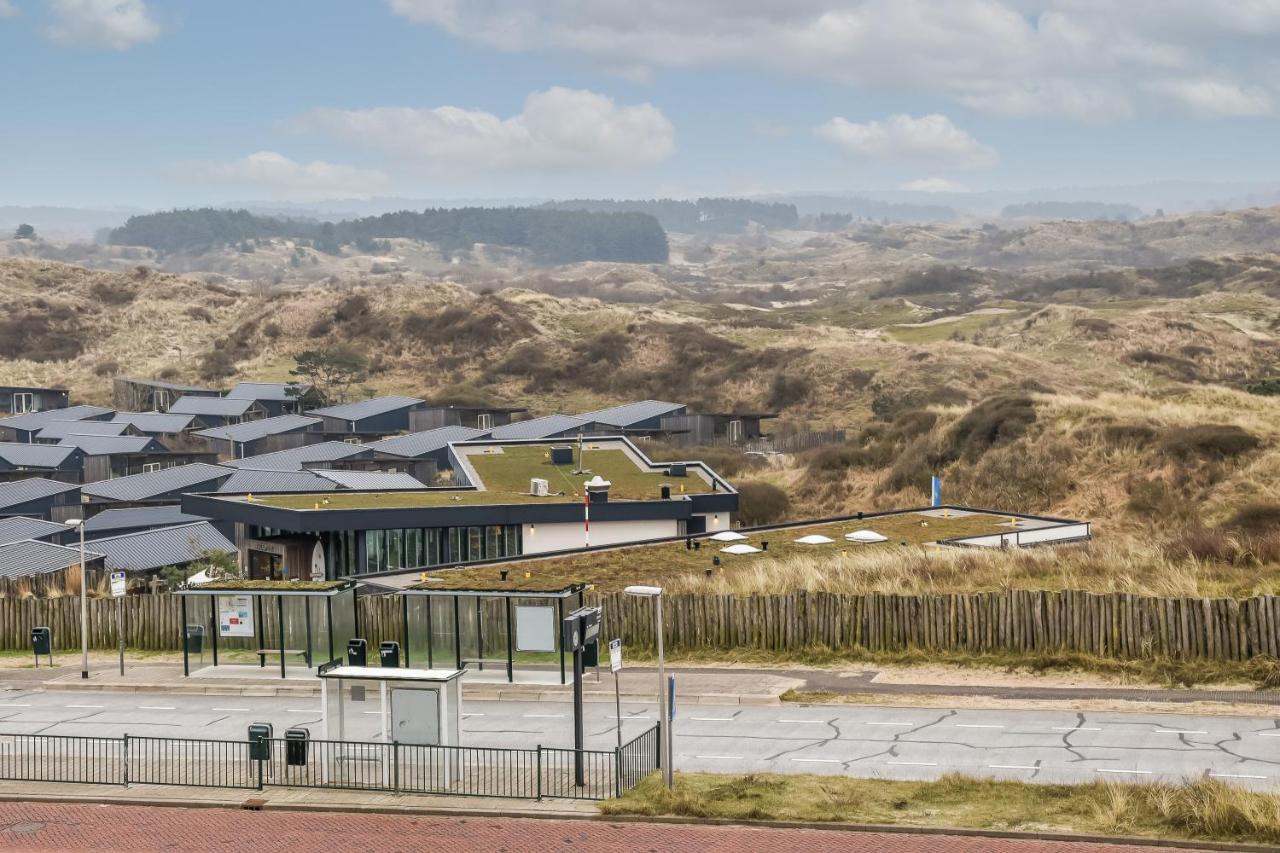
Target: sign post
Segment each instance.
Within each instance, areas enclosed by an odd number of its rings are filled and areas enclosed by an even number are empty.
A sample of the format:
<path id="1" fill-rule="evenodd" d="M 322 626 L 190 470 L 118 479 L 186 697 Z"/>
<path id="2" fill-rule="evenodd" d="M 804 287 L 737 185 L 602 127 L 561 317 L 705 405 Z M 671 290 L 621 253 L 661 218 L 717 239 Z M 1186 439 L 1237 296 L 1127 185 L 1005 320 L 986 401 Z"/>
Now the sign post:
<path id="1" fill-rule="evenodd" d="M 621 750 L 622 742 L 622 719 L 620 703 L 620 672 L 622 668 L 622 644 L 620 639 L 611 639 L 608 645 L 610 664 L 610 670 L 614 678 L 617 725 L 617 746 Z"/>
<path id="2" fill-rule="evenodd" d="M 127 582 L 125 572 L 121 571 L 111 572 L 110 579 L 111 594 L 117 601 L 117 627 L 119 654 L 119 666 L 120 676 L 124 674 L 125 639 L 123 625 L 123 600 L 127 593 Z"/>

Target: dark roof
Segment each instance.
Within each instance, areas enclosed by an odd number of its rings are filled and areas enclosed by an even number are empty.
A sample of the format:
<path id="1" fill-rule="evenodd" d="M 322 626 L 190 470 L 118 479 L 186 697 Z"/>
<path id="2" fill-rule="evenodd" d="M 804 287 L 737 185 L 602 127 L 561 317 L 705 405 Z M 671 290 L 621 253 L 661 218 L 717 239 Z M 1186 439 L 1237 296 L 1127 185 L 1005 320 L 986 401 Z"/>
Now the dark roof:
<path id="1" fill-rule="evenodd" d="M 140 571 L 193 562 L 208 550 L 232 554 L 237 553 L 237 548 L 208 521 L 200 521 L 195 523 L 127 534 L 93 540 L 93 548 L 105 557 L 104 564 L 108 569 Z"/>
<path id="2" fill-rule="evenodd" d="M 441 450 L 452 442 L 480 439 L 488 435 L 489 431 L 459 426 L 448 426 L 390 438 L 366 445 L 378 452 L 409 458 L 417 458 Z"/>
<path id="3" fill-rule="evenodd" d="M 151 436 L 128 436 L 69 434 L 61 439 L 58 446 L 77 447 L 89 456 L 112 455 L 151 452 L 166 452 L 167 448 Z"/>
<path id="4" fill-rule="evenodd" d="M 369 446 L 333 441 L 328 441 L 230 461 L 225 463 L 235 468 L 283 471 L 295 471 L 303 469 L 306 463 L 323 462 L 344 459 L 361 454 L 370 454 Z"/>
<path id="5" fill-rule="evenodd" d="M 78 448 L 73 446 L 46 444 L 30 444 L 18 442 L 0 442 L 0 458 L 17 467 L 56 468 L 64 464 L 67 458 L 77 452 Z"/>
<path id="6" fill-rule="evenodd" d="M 111 509 L 105 510 L 87 519 L 84 525 L 86 534 L 100 534 L 122 530 L 172 526 L 208 520 L 203 517 L 182 512 L 180 507 L 167 505 Z"/>
<path id="7" fill-rule="evenodd" d="M 287 414 L 280 416 L 268 418 L 237 424 L 200 430 L 193 433 L 198 436 L 235 442 L 247 442 L 273 435 L 285 433 L 323 423 L 320 418 L 294 414 Z"/>
<path id="8" fill-rule="evenodd" d="M 133 501 L 144 500 L 167 493 L 201 486 L 220 477 L 229 476 L 233 470 L 222 466 L 196 462 L 165 469 L 87 484 L 81 487 L 83 494 L 104 499 L 120 501 Z"/>
<path id="9" fill-rule="evenodd" d="M 257 402 L 250 399 L 231 399 L 220 397 L 188 396 L 182 396 L 169 407 L 169 413 L 229 417 L 237 417 L 242 416 Z"/>
<path id="10" fill-rule="evenodd" d="M 293 400 L 309 392 L 314 387 L 308 383 L 296 383 L 240 382 L 224 395 L 229 399 L 243 399 L 281 401 Z M 294 394 L 289 393 L 289 389 L 294 389 Z"/>
<path id="11" fill-rule="evenodd" d="M 384 396 L 361 401 L 310 410 L 309 414 L 352 421 L 411 407 L 425 403 L 422 399 L 402 396 Z"/>
<path id="12" fill-rule="evenodd" d="M 221 393 L 216 389 L 191 385 L 187 385 L 159 380 L 129 377 L 118 377 L 117 381 L 125 382 L 138 385 L 182 392 L 192 392 Z"/>
<path id="13" fill-rule="evenodd" d="M 426 485 L 409 474 L 401 472 L 344 470 L 315 470 L 314 474 L 338 484 L 340 488 L 364 491 L 426 490 Z"/>
<path id="14" fill-rule="evenodd" d="M 176 434 L 190 428 L 197 420 L 196 415 L 153 412 L 138 413 L 128 412 L 116 412 L 113 417 L 112 422 L 130 424 L 143 433 L 154 434 Z"/>
<path id="15" fill-rule="evenodd" d="M 66 547 L 35 540 L 23 540 L 0 546 L 0 577 L 24 577 L 55 572 L 80 563 L 79 547 Z M 85 557 L 90 561 L 102 557 L 101 553 L 86 550 Z"/>
<path id="16" fill-rule="evenodd" d="M 15 385 L 15 386 L 0 385 L 0 390 L 5 391 L 26 392 L 49 391 L 62 394 L 68 394 L 67 389 L 38 386 Z"/>
<path id="17" fill-rule="evenodd" d="M 238 470 L 217 489 L 219 493 L 232 494 L 312 492 L 316 491 L 332 491 L 338 488 L 336 482 L 322 477 L 313 472 L 298 470 L 243 470 Z"/>
<path id="18" fill-rule="evenodd" d="M 0 427 L 6 427 L 28 431 L 38 430 L 53 421 L 64 420 L 80 420 L 94 418 L 112 413 L 113 409 L 90 405 L 79 405 L 69 407 L 22 414 L 0 419 Z"/>
<path id="19" fill-rule="evenodd" d="M 496 440 L 529 439 L 537 439 L 556 436 L 569 431 L 589 428 L 592 422 L 573 416 L 556 414 L 496 427 L 491 431 L 490 437 Z"/>
<path id="20" fill-rule="evenodd" d="M 42 440 L 57 440 L 72 434 L 85 435 L 114 436 L 124 435 L 131 427 L 128 423 L 105 421 L 81 420 L 56 420 L 48 423 L 37 432 L 36 438 Z"/>
<path id="21" fill-rule="evenodd" d="M 651 400 L 645 400 L 584 413 L 577 416 L 581 419 L 625 428 L 642 421 L 669 415 L 678 410 L 686 408 L 684 404 Z"/>
<path id="22" fill-rule="evenodd" d="M 0 519 L 0 545 L 30 539 L 41 539 L 69 531 L 66 525 L 53 522 L 20 516 L 6 519 Z"/>
<path id="23" fill-rule="evenodd" d="M 0 509 L 25 503 L 80 489 L 79 485 L 60 482 L 43 478 L 34 477 L 0 484 Z"/>

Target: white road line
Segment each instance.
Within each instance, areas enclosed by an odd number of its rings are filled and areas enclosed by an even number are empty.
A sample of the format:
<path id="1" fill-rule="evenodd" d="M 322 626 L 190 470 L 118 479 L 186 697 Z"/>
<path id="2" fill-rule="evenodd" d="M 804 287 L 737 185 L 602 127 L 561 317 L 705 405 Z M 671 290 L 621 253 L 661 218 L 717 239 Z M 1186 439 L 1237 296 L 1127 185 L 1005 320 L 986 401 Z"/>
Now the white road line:
<path id="1" fill-rule="evenodd" d="M 865 723 L 865 725 L 874 726 L 912 727 L 917 724 L 906 722 L 890 722 L 870 721 Z"/>
<path id="2" fill-rule="evenodd" d="M 247 712 L 251 710 L 248 708 L 241 708 L 219 707 L 215 707 L 210 710 L 217 712 Z"/>
<path id="3" fill-rule="evenodd" d="M 1003 729 L 1005 726 L 998 724 L 955 724 L 955 727 L 979 729 Z"/>
<path id="4" fill-rule="evenodd" d="M 1053 727 L 1053 731 L 1102 731 L 1102 729 L 1098 727 Z"/>
<path id="5" fill-rule="evenodd" d="M 988 769 L 999 769 L 1022 770 L 1039 770 L 1040 768 L 1033 765 L 988 765 Z"/>
<path id="6" fill-rule="evenodd" d="M 937 763 L 931 762 L 896 761 L 888 761 L 887 764 L 893 765 L 916 766 L 938 766 Z"/>
<path id="7" fill-rule="evenodd" d="M 1153 733 L 1168 734 L 1176 734 L 1180 735 L 1187 734 L 1208 734 L 1208 732 L 1204 730 L 1179 730 L 1157 729 Z"/>
<path id="8" fill-rule="evenodd" d="M 171 711 L 176 710 L 176 707 L 172 706 L 138 706 L 138 710 L 163 711 Z"/>
<path id="9" fill-rule="evenodd" d="M 286 713 L 298 713 L 305 714 L 320 713 L 320 709 L 286 709 Z"/>
<path id="10" fill-rule="evenodd" d="M 72 704 L 66 706 L 66 708 L 73 709 L 101 709 L 105 707 L 101 705 L 90 705 Z"/>
<path id="11" fill-rule="evenodd" d="M 742 756 L 712 755 L 694 755 L 694 759 L 713 760 L 741 760 Z"/>
<path id="12" fill-rule="evenodd" d="M 824 720 L 804 719 L 780 719 L 776 722 L 788 724 L 825 724 L 828 722 Z"/>
<path id="13" fill-rule="evenodd" d="M 565 714 L 525 714 L 521 717 L 528 718 L 562 718 L 566 716 Z"/>
<path id="14" fill-rule="evenodd" d="M 486 715 L 482 713 L 472 712 L 469 712 L 461 714 L 462 717 L 467 717 L 484 716 Z"/>
<path id="15" fill-rule="evenodd" d="M 631 715 L 620 717 L 624 720 L 647 720 L 651 717 L 643 715 Z M 619 719 L 618 715 L 608 715 L 606 719 Z"/>
<path id="16" fill-rule="evenodd" d="M 1268 737 L 1280 737 L 1280 731 L 1276 732 L 1259 732 L 1257 736 Z"/>
<path id="17" fill-rule="evenodd" d="M 794 757 L 789 759 L 794 762 L 811 763 L 842 763 L 842 760 L 838 759 L 808 758 L 798 758 Z"/>
<path id="18" fill-rule="evenodd" d="M 1212 777 L 1221 778 L 1249 779 L 1260 780 L 1266 780 L 1268 777 L 1261 775 L 1240 774 L 1220 773 L 1216 773 L 1210 772 L 1208 775 Z"/>
<path id="19" fill-rule="evenodd" d="M 735 718 L 722 718 L 700 717 L 689 717 L 688 719 L 695 721 L 727 722 L 732 722 Z"/>
<path id="20" fill-rule="evenodd" d="M 31 705 L 29 704 L 7 703 L 9 704 L 0 704 L 0 708 L 22 708 L 31 707 Z"/>
<path id="21" fill-rule="evenodd" d="M 1147 770 L 1128 770 L 1120 769 L 1098 768 L 1097 767 L 1096 772 L 1103 773 L 1126 774 L 1151 775 L 1153 771 Z"/>

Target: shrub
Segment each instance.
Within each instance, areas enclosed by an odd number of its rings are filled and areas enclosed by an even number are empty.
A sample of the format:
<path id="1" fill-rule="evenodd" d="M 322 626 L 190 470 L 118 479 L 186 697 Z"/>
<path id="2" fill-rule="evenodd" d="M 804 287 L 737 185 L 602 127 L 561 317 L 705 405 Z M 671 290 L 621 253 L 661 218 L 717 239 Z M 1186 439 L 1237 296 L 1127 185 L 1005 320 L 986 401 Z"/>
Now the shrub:
<path id="1" fill-rule="evenodd" d="M 137 296 L 136 290 L 128 285 L 119 282 L 99 281 L 91 285 L 90 292 L 93 297 L 105 305 L 123 305 L 131 303 Z"/>
<path id="2" fill-rule="evenodd" d="M 801 376 L 792 376 L 779 372 L 772 377 L 766 401 L 767 407 L 777 410 L 785 409 L 803 402 L 808 396 L 811 389 L 808 380 Z"/>
<path id="3" fill-rule="evenodd" d="M 115 360 L 107 359 L 97 363 L 92 370 L 96 376 L 112 376 L 119 372 L 119 363 Z"/>
<path id="4" fill-rule="evenodd" d="M 631 349 L 631 342 L 625 332 L 615 329 L 609 329 L 581 342 L 574 347 L 575 361 L 581 364 L 589 370 L 595 365 L 607 365 L 618 366 L 626 359 Z"/>
<path id="5" fill-rule="evenodd" d="M 210 312 L 205 308 L 201 306 L 191 306 L 186 309 L 187 316 L 193 319 L 205 322 L 212 322 L 214 318 Z"/>
<path id="6" fill-rule="evenodd" d="M 201 357 L 199 367 L 201 377 L 206 380 L 213 381 L 224 379 L 235 374 L 236 366 L 234 358 L 226 351 L 222 349 L 215 349 L 206 353 Z"/>
<path id="7" fill-rule="evenodd" d="M 763 481 L 750 481 L 738 485 L 739 499 L 738 519 L 745 525 L 752 526 L 780 521 L 786 518 L 791 508 L 790 500 L 786 492 L 774 484 Z"/>
<path id="8" fill-rule="evenodd" d="M 1102 431 L 1103 439 L 1112 444 L 1131 444 L 1142 446 L 1150 444 L 1156 437 L 1156 430 L 1149 425 L 1133 423 L 1121 423 L 1119 424 L 1109 424 L 1103 427 Z"/>
<path id="9" fill-rule="evenodd" d="M 1011 394 L 1003 394 L 985 399 L 977 404 L 959 420 L 951 436 L 951 446 L 956 456 L 972 460 L 978 458 L 990 448 L 1014 441 L 1025 434 L 1029 426 L 1036 421 L 1035 405 L 1029 396 Z"/>
<path id="10" fill-rule="evenodd" d="M 1280 532 L 1280 505 L 1254 502 L 1241 507 L 1221 526 L 1252 535 L 1260 535 L 1273 534 Z"/>
<path id="11" fill-rule="evenodd" d="M 1091 337 L 1104 338 L 1110 336 L 1114 328 L 1113 324 L 1109 321 L 1101 318 L 1076 318 L 1073 323 L 1073 327 Z"/>
<path id="12" fill-rule="evenodd" d="M 1170 428 L 1161 438 L 1161 447 L 1171 455 L 1184 459 L 1196 456 L 1215 458 L 1231 458 L 1261 446 L 1260 439 L 1238 426 L 1223 424 L 1206 424 L 1197 426 Z"/>

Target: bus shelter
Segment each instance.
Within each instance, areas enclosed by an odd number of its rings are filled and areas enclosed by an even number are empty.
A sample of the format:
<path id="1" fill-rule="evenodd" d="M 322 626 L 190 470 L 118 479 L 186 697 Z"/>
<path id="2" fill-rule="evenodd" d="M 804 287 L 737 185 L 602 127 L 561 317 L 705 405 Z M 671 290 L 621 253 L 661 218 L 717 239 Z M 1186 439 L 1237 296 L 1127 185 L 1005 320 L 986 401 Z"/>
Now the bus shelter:
<path id="1" fill-rule="evenodd" d="M 344 656 L 349 639 L 359 636 L 359 622 L 354 580 L 318 581 L 226 580 L 190 586 L 175 593 L 180 597 L 184 675 L 191 676 L 193 661 L 197 667 L 196 676 L 245 676 L 248 670 L 265 670 L 270 660 L 273 668 L 278 661 L 279 678 L 314 676 L 319 666 Z"/>
<path id="2" fill-rule="evenodd" d="M 538 684 L 570 683 L 572 650 L 563 648 L 560 627 L 568 613 L 582 605 L 587 584 L 532 578 L 502 580 L 486 586 L 460 572 L 455 580 L 448 571 L 401 591 L 406 666 L 447 666 L 466 671 L 469 680 Z M 589 666 L 599 657 L 588 654 Z"/>

